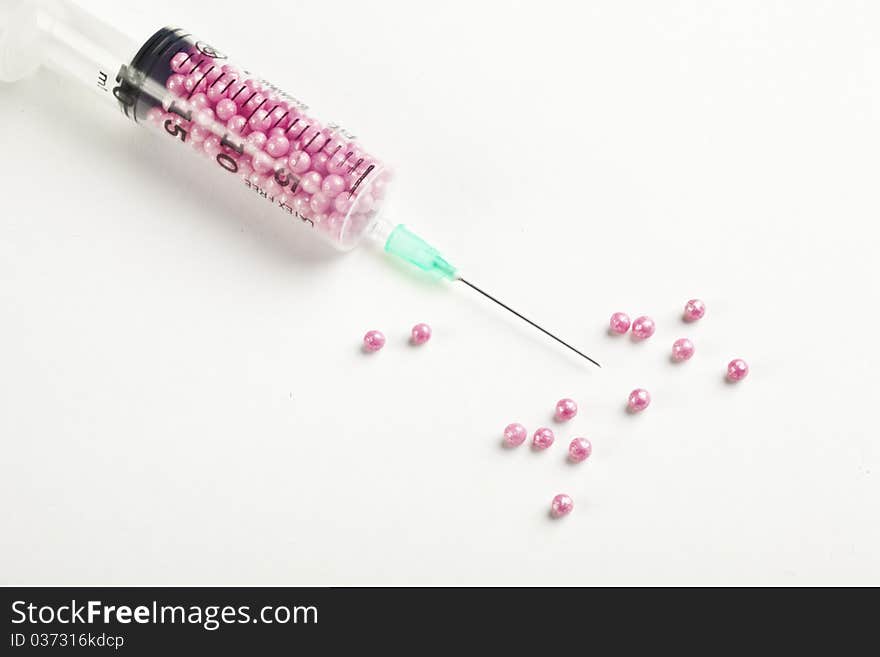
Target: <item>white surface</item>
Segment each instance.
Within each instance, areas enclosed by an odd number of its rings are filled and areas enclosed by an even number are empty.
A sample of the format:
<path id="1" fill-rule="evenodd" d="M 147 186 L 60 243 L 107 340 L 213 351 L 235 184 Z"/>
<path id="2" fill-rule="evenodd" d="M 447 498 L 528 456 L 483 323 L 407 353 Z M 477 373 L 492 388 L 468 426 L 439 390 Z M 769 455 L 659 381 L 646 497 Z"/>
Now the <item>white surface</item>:
<path id="1" fill-rule="evenodd" d="M 429 284 L 365 250 L 338 257 L 288 218 L 172 144 L 141 131 L 79 89 L 63 87 L 47 75 L 1 89 L 3 203 L 0 213 L 0 581 L 5 583 L 504 584 L 880 584 L 877 295 L 880 6 L 853 2 L 442 2 L 268 2 L 243 12 L 241 3 L 213 2 L 210 10 L 164 0 L 135 7 L 107 1 L 89 3 L 144 38 L 163 22 L 184 25 L 356 132 L 401 173 L 388 213 L 431 239 L 480 284 L 602 360 L 602 371 L 579 361 L 461 286 Z M 562 396 L 574 396 L 582 410 L 546 454 L 500 448 L 501 429 L 512 420 L 537 428 Z M 614 310 L 652 314 L 660 324 L 656 336 L 640 346 L 604 334 Z M 594 457 L 578 467 L 565 464 L 566 443 L 580 433 L 593 439 Z M 653 392 L 653 407 L 635 418 L 622 411 L 628 391 L 639 385 Z M 680 336 L 693 337 L 698 353 L 682 367 L 668 363 L 669 346 Z M 385 330 L 390 343 L 374 357 L 359 353 L 359 338 L 370 327 Z M 722 382 L 726 362 L 739 355 L 751 363 L 751 377 L 736 387 Z M 546 517 L 551 497 L 564 490 L 574 496 L 576 511 L 562 522 Z M 693 295 L 708 302 L 708 316 L 697 326 L 680 323 L 680 308 Z M 405 345 L 410 326 L 420 320 L 434 326 L 434 340 L 421 350 Z"/>

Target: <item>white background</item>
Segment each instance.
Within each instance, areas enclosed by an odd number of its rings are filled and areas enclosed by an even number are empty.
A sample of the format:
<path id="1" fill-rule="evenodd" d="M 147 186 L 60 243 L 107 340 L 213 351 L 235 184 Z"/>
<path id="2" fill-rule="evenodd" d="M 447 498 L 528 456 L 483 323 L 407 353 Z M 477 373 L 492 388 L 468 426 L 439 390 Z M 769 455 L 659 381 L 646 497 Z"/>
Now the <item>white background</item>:
<path id="1" fill-rule="evenodd" d="M 45 73 L 0 90 L 2 204 L 0 213 L 0 582 L 40 584 L 880 584 L 880 453 L 877 423 L 880 322 L 877 287 L 880 62 L 880 6 L 867 2 L 382 2 L 118 3 L 88 2 L 141 41 L 166 22 L 185 26 L 311 105 L 319 117 L 341 121 L 400 173 L 386 214 L 427 236 L 478 283 L 581 347 L 604 364 L 595 370 L 460 285 L 429 282 L 368 248 L 341 257 L 273 207 L 176 146 L 139 129 L 87 92 Z M 501 429 L 510 421 L 557 429 L 557 443 L 545 453 L 500 448 Z M 643 345 L 606 335 L 607 317 L 616 310 L 653 315 L 659 330 Z M 575 434 L 591 437 L 595 455 L 584 465 L 565 464 L 566 446 Z M 654 404 L 640 417 L 624 413 L 625 396 L 637 385 L 652 391 Z M 580 402 L 580 415 L 566 427 L 550 423 L 554 403 L 566 395 Z M 671 342 L 684 335 L 696 341 L 696 357 L 677 367 L 667 360 Z M 723 383 L 726 362 L 739 355 L 751 364 L 752 374 L 738 386 Z M 707 301 L 708 316 L 696 326 L 681 323 L 681 308 L 694 295 Z M 562 522 L 547 517 L 550 499 L 568 491 L 577 508 Z M 371 327 L 389 336 L 384 352 L 360 354 L 360 338 Z M 430 322 L 435 339 L 419 350 L 405 344 L 411 325 Z"/>

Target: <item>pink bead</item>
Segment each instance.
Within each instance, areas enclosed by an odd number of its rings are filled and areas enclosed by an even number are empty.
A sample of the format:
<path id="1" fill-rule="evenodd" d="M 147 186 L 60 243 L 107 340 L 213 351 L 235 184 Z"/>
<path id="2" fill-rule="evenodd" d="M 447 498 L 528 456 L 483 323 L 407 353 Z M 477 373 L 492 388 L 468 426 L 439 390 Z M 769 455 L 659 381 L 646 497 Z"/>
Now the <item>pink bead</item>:
<path id="1" fill-rule="evenodd" d="M 293 173 L 298 174 L 306 173 L 310 167 L 310 156 L 306 153 L 302 151 L 295 151 L 289 156 L 288 163 Z"/>
<path id="2" fill-rule="evenodd" d="M 728 364 L 727 371 L 727 378 L 731 381 L 739 381 L 745 378 L 749 372 L 749 367 L 745 361 L 741 359 L 734 359 Z"/>
<path id="3" fill-rule="evenodd" d="M 217 103 L 215 107 L 215 111 L 218 118 L 224 121 L 227 121 L 233 117 L 236 113 L 238 108 L 234 101 L 227 98 L 224 98 Z"/>
<path id="4" fill-rule="evenodd" d="M 300 186 L 307 194 L 315 194 L 320 190 L 322 182 L 322 177 L 319 173 L 312 171 L 303 176 L 300 181 Z"/>
<path id="5" fill-rule="evenodd" d="M 610 319 L 610 330 L 616 334 L 625 334 L 629 329 L 631 325 L 630 317 L 626 314 L 621 312 L 615 312 Z"/>
<path id="6" fill-rule="evenodd" d="M 246 118 L 240 115 L 235 115 L 228 120 L 226 126 L 229 131 L 235 134 L 240 134 L 244 128 L 246 124 Z"/>
<path id="7" fill-rule="evenodd" d="M 215 121 L 215 114 L 213 110 L 209 108 L 203 108 L 196 111 L 193 117 L 193 119 L 197 125 L 204 127 L 210 126 Z"/>
<path id="8" fill-rule="evenodd" d="M 341 174 L 348 168 L 347 161 L 347 150 L 343 147 L 330 156 L 326 164 L 327 172 L 334 174 Z"/>
<path id="9" fill-rule="evenodd" d="M 200 92 L 192 95 L 189 101 L 195 109 L 201 109 L 208 108 L 211 106 L 211 102 L 208 98 L 206 94 Z"/>
<path id="10" fill-rule="evenodd" d="M 228 86 L 226 92 L 226 96 L 237 103 L 242 103 L 247 99 L 251 92 L 249 91 L 247 86 L 244 82 L 237 80 Z"/>
<path id="11" fill-rule="evenodd" d="M 640 340 L 643 340 L 651 337 L 655 331 L 655 323 L 649 316 L 641 316 L 636 318 L 632 324 L 632 332 L 634 337 Z"/>
<path id="12" fill-rule="evenodd" d="M 682 338 L 675 341 L 672 346 L 672 357 L 674 361 L 684 361 L 688 360 L 693 356 L 695 349 L 692 341 L 686 338 Z"/>
<path id="13" fill-rule="evenodd" d="M 268 194 L 269 198 L 277 198 L 282 192 L 283 188 L 275 179 L 274 175 L 267 175 L 261 184 L 261 188 Z"/>
<path id="14" fill-rule="evenodd" d="M 212 103 L 216 103 L 220 100 L 225 98 L 225 85 L 221 79 L 209 86 L 206 92 L 207 97 Z"/>
<path id="15" fill-rule="evenodd" d="M 546 427 L 542 427 L 537 430 L 533 436 L 533 440 L 532 443 L 534 448 L 543 450 L 549 448 L 553 443 L 555 439 L 553 431 Z"/>
<path id="16" fill-rule="evenodd" d="M 248 125 L 252 130 L 267 131 L 271 126 L 272 122 L 266 110 L 262 109 L 258 109 L 251 114 L 248 120 Z"/>
<path id="17" fill-rule="evenodd" d="M 569 421 L 577 415 L 578 409 L 576 402 L 571 399 L 566 398 L 558 401 L 556 405 L 555 414 L 556 421 Z"/>
<path id="18" fill-rule="evenodd" d="M 518 423 L 510 423 L 504 430 L 504 441 L 508 446 L 515 447 L 521 445 L 525 440 L 527 436 L 527 431 L 525 427 Z"/>
<path id="19" fill-rule="evenodd" d="M 298 138 L 303 146 L 303 150 L 312 153 L 318 152 L 324 145 L 326 141 L 321 134 L 322 126 L 312 120 L 310 125 L 298 134 Z"/>
<path id="20" fill-rule="evenodd" d="M 582 462 L 591 456 L 592 448 L 591 442 L 585 438 L 574 438 L 569 445 L 569 457 L 572 462 Z"/>
<path id="21" fill-rule="evenodd" d="M 249 158 L 243 157 L 237 160 L 238 170 L 238 175 L 243 179 L 248 179 L 252 172 L 252 167 Z"/>
<path id="22" fill-rule="evenodd" d="M 416 345 L 421 345 L 429 341 L 432 335 L 432 331 L 429 325 L 423 323 L 419 323 L 412 328 L 411 335 L 411 342 Z"/>
<path id="23" fill-rule="evenodd" d="M 311 210 L 309 202 L 310 196 L 301 192 L 295 194 L 290 202 L 291 206 L 298 215 L 302 217 L 310 217 L 311 213 Z"/>
<path id="24" fill-rule="evenodd" d="M 573 510 L 573 501 L 571 497 L 565 494 L 558 494 L 553 499 L 551 503 L 551 515 L 555 518 L 559 518 L 567 515 Z"/>
<path id="25" fill-rule="evenodd" d="M 635 389 L 630 394 L 628 400 L 628 407 L 631 412 L 640 412 L 646 409 L 651 404 L 651 397 L 647 390 L 641 389 Z"/>
<path id="26" fill-rule="evenodd" d="M 312 159 L 312 168 L 319 173 L 323 174 L 327 172 L 326 166 L 328 159 L 328 155 L 322 152 L 318 152 L 311 155 Z"/>
<path id="27" fill-rule="evenodd" d="M 250 94 L 247 90 L 242 94 L 244 97 L 244 103 L 243 107 L 247 112 L 248 117 L 265 103 L 266 99 L 264 95 L 251 88 Z"/>
<path id="28" fill-rule="evenodd" d="M 189 133 L 190 141 L 194 144 L 203 142 L 212 133 L 207 129 L 198 124 L 196 125 L 192 125 Z"/>
<path id="29" fill-rule="evenodd" d="M 386 339 L 382 332 L 375 330 L 371 330 L 365 334 L 363 341 L 364 349 L 369 352 L 375 352 L 381 349 L 385 345 Z"/>
<path id="30" fill-rule="evenodd" d="M 705 315 L 706 309 L 704 302 L 699 299 L 691 299 L 686 304 L 684 311 L 684 319 L 687 321 L 696 321 L 700 319 Z"/>
<path id="31" fill-rule="evenodd" d="M 266 143 L 268 139 L 266 134 L 261 131 L 255 130 L 247 134 L 246 141 L 257 148 L 262 149 Z"/>
<path id="32" fill-rule="evenodd" d="M 273 159 L 266 152 L 257 152 L 252 159 L 252 165 L 255 171 L 261 174 L 267 173 L 273 169 L 274 163 Z"/>
<path id="33" fill-rule="evenodd" d="M 177 96 L 183 95 L 184 89 L 185 76 L 178 74 L 173 74 L 166 81 L 166 87 L 169 92 Z"/>
<path id="34" fill-rule="evenodd" d="M 220 153 L 221 149 L 220 137 L 212 135 L 205 139 L 204 145 L 204 149 L 207 154 L 211 157 L 216 157 Z"/>
<path id="35" fill-rule="evenodd" d="M 182 51 L 175 54 L 170 61 L 170 68 L 177 73 L 185 70 L 188 71 L 193 67 L 186 65 L 190 58 L 190 55 L 184 51 Z"/>
<path id="36" fill-rule="evenodd" d="M 331 198 L 334 198 L 340 194 L 345 188 L 346 184 L 344 179 L 338 175 L 333 174 L 326 176 L 322 183 L 322 192 Z"/>
<path id="37" fill-rule="evenodd" d="M 352 208 L 354 204 L 354 198 L 347 193 L 342 193 L 335 198 L 334 203 L 335 210 L 343 215 L 348 213 Z"/>
<path id="38" fill-rule="evenodd" d="M 325 212 L 330 207 L 330 200 L 322 193 L 318 192 L 318 193 L 313 194 L 310 200 L 310 207 L 315 214 L 320 214 Z"/>
<path id="39" fill-rule="evenodd" d="M 189 93 L 193 93 L 197 87 L 201 87 L 203 83 L 202 77 L 203 77 L 201 73 L 193 73 L 195 74 L 190 74 L 185 77 L 183 85 L 184 89 Z"/>
<path id="40" fill-rule="evenodd" d="M 149 122 L 154 123 L 159 123 L 159 121 L 164 115 L 164 111 L 159 107 L 153 107 L 146 113 L 146 117 Z"/>
<path id="41" fill-rule="evenodd" d="M 277 158 L 285 155 L 288 153 L 290 145 L 288 139 L 282 135 L 275 135 L 268 138 L 265 147 L 266 151 L 273 157 Z"/>
<path id="42" fill-rule="evenodd" d="M 289 125 L 290 119 L 290 114 L 288 110 L 286 110 L 283 104 L 274 108 L 269 114 L 270 124 L 273 130 L 278 130 L 282 132 Z"/>

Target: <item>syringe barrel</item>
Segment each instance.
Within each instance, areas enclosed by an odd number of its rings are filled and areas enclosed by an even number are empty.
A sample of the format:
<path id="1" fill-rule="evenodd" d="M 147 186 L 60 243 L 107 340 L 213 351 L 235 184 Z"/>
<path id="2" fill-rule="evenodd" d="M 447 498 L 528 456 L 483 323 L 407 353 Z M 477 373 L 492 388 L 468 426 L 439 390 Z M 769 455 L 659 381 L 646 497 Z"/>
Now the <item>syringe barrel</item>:
<path id="1" fill-rule="evenodd" d="M 109 25 L 65 1 L 33 4 L 36 29 L 29 53 L 42 52 L 41 63 L 69 75 L 95 89 L 119 107 L 131 120 L 200 155 L 231 182 L 240 180 L 258 196 L 314 230 L 339 249 L 347 250 L 358 244 L 364 236 L 380 229 L 377 218 L 392 173 L 357 142 L 354 136 L 335 124 L 316 120 L 303 102 L 243 67 L 232 63 L 221 51 L 181 29 L 161 28 L 138 48 Z M 19 68 L 25 69 L 34 63 L 21 60 Z"/>

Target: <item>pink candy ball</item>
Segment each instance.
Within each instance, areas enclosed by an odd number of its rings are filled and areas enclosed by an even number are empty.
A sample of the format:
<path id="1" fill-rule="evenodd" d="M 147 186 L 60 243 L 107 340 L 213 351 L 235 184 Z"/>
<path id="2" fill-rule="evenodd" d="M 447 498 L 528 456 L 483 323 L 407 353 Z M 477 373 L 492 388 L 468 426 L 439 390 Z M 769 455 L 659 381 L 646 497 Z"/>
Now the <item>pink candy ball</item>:
<path id="1" fill-rule="evenodd" d="M 631 321 L 628 315 L 622 312 L 615 312 L 610 319 L 610 329 L 613 333 L 621 335 L 626 333 L 629 329 L 631 325 Z"/>
<path id="2" fill-rule="evenodd" d="M 246 141 L 253 146 L 257 148 L 262 149 L 265 145 L 267 141 L 268 137 L 264 132 L 257 130 L 253 130 L 246 136 Z"/>
<path id="3" fill-rule="evenodd" d="M 290 144 L 288 139 L 282 135 L 273 135 L 268 138 L 265 146 L 266 152 L 273 157 L 278 158 L 287 154 L 289 150 Z"/>
<path id="4" fill-rule="evenodd" d="M 182 95 L 184 92 L 184 88 L 185 76 L 178 74 L 170 75 L 166 82 L 166 87 L 168 91 L 175 95 Z"/>
<path id="5" fill-rule="evenodd" d="M 640 340 L 644 340 L 649 338 L 655 333 L 655 323 L 649 316 L 640 316 L 633 321 L 632 328 L 632 332 L 634 337 Z"/>
<path id="6" fill-rule="evenodd" d="M 628 401 L 628 407 L 631 412 L 640 412 L 646 409 L 651 404 L 651 397 L 647 390 L 641 389 L 639 388 L 632 391 L 629 396 Z"/>
<path id="7" fill-rule="evenodd" d="M 727 371 L 727 378 L 731 381 L 739 381 L 745 378 L 749 372 L 749 366 L 743 359 L 734 359 L 728 364 Z"/>
<path id="8" fill-rule="evenodd" d="M 571 399 L 566 398 L 558 401 L 556 405 L 555 414 L 555 418 L 559 421 L 569 421 L 577 415 L 578 409 L 576 402 Z"/>
<path id="9" fill-rule="evenodd" d="M 246 125 L 246 120 L 243 116 L 236 114 L 230 118 L 227 122 L 226 126 L 229 131 L 237 135 L 241 133 Z"/>
<path id="10" fill-rule="evenodd" d="M 363 340 L 364 349 L 369 352 L 375 352 L 380 350 L 385 345 L 386 339 L 383 333 L 377 330 L 371 330 L 366 333 Z"/>
<path id="11" fill-rule="evenodd" d="M 190 96 L 189 101 L 195 109 L 203 109 L 208 108 L 212 105 L 206 94 L 202 92 L 200 92 Z"/>
<path id="12" fill-rule="evenodd" d="M 588 439 L 579 437 L 572 440 L 569 446 L 569 457 L 572 462 L 581 462 L 587 459 L 591 455 L 592 449 L 591 443 Z"/>
<path id="13" fill-rule="evenodd" d="M 330 201 L 323 193 L 314 193 L 310 200 L 310 206 L 312 211 L 316 214 L 324 213 L 330 207 Z"/>
<path id="14" fill-rule="evenodd" d="M 684 311 L 684 319 L 687 321 L 696 321 L 700 319 L 705 315 L 706 309 L 704 302 L 699 299 L 691 299 L 686 304 Z"/>
<path id="15" fill-rule="evenodd" d="M 322 174 L 327 172 L 326 166 L 329 156 L 321 152 L 311 153 L 312 163 L 312 168 L 316 171 Z"/>
<path id="16" fill-rule="evenodd" d="M 289 156 L 288 163 L 292 171 L 296 174 L 302 174 L 308 171 L 311 165 L 311 159 L 309 155 L 302 151 L 295 151 Z"/>
<path id="17" fill-rule="evenodd" d="M 553 499 L 551 503 L 551 515 L 555 518 L 559 518 L 567 515 L 573 510 L 573 501 L 571 497 L 565 494 L 558 494 Z"/>
<path id="18" fill-rule="evenodd" d="M 324 194 L 331 198 L 335 198 L 337 196 L 344 190 L 346 185 L 345 181 L 340 175 L 330 174 L 323 180 L 321 189 Z"/>
<path id="19" fill-rule="evenodd" d="M 311 171 L 303 176 L 300 181 L 300 186 L 305 193 L 314 194 L 320 190 L 323 178 L 320 174 L 314 171 Z"/>
<path id="20" fill-rule="evenodd" d="M 170 61 L 170 66 L 172 70 L 178 73 L 185 70 L 189 70 L 191 66 L 187 68 L 186 64 L 191 57 L 188 53 L 182 51 L 175 54 Z"/>
<path id="21" fill-rule="evenodd" d="M 555 439 L 553 431 L 545 427 L 541 427 L 534 434 L 532 443 L 534 448 L 542 450 L 550 447 L 553 443 Z"/>
<path id="22" fill-rule="evenodd" d="M 420 345 L 424 344 L 430 340 L 432 333 L 432 331 L 429 325 L 423 323 L 419 323 L 414 326 L 411 331 L 411 342 L 415 345 Z"/>
<path id="23" fill-rule="evenodd" d="M 675 341 L 672 346 L 672 357 L 674 361 L 679 362 L 688 360 L 693 356 L 695 349 L 692 341 L 686 338 L 682 338 Z"/>
<path id="24" fill-rule="evenodd" d="M 516 423 L 510 423 L 504 430 L 504 441 L 508 446 L 515 447 L 521 445 L 525 440 L 527 436 L 527 430 L 522 424 Z"/>

